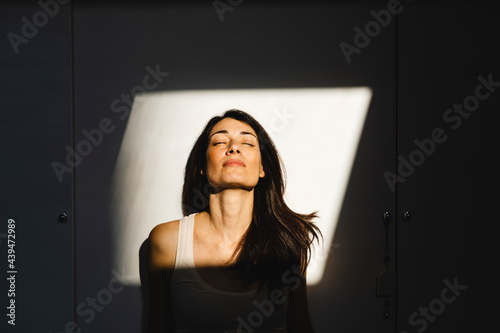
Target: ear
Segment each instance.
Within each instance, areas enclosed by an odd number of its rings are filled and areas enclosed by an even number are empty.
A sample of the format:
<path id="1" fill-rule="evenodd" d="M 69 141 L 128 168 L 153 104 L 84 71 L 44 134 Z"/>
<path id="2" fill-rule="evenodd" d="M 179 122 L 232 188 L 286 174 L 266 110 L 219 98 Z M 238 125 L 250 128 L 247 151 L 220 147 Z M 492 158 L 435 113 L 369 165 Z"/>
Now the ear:
<path id="1" fill-rule="evenodd" d="M 265 172 L 263 167 L 261 163 L 260 168 L 259 177 L 262 178 L 266 177 L 265 176 Z"/>
<path id="2" fill-rule="evenodd" d="M 200 173 L 203 177 L 204 175 L 204 170 L 202 169 L 201 168 Z"/>

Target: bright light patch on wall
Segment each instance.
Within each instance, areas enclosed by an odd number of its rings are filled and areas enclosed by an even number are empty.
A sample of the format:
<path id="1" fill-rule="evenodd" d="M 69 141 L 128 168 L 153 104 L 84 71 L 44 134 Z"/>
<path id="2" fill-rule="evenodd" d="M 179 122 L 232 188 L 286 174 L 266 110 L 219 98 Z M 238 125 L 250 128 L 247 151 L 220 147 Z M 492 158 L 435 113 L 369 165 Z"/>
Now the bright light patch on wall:
<path id="1" fill-rule="evenodd" d="M 321 280 L 330 250 L 335 246 L 332 241 L 372 94 L 371 89 L 364 87 L 350 88 L 305 88 L 283 89 L 213 90 L 160 92 L 137 95 L 130 114 L 113 176 L 114 267 L 122 273 L 128 284 L 139 284 L 139 248 L 155 225 L 182 217 L 181 208 L 181 197 L 184 167 L 194 142 L 210 118 L 232 108 L 243 110 L 255 117 L 269 133 L 282 157 L 287 173 L 285 199 L 292 209 L 298 212 L 307 213 L 317 210 L 320 218 L 316 221 L 324 236 L 324 244 L 315 247 L 308 271 L 308 284 L 316 284 Z"/>

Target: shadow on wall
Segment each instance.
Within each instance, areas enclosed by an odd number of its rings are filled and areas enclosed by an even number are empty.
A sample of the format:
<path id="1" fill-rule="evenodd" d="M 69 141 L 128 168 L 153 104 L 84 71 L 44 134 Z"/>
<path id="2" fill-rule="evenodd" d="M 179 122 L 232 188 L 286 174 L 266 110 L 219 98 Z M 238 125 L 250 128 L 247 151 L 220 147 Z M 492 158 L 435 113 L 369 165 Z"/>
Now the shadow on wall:
<path id="1" fill-rule="evenodd" d="M 141 333 L 146 333 L 147 329 L 149 310 L 149 294 L 148 271 L 148 256 L 150 243 L 148 238 L 142 242 L 139 251 L 139 270 L 141 287 L 142 295 L 142 310 L 141 329 Z"/>

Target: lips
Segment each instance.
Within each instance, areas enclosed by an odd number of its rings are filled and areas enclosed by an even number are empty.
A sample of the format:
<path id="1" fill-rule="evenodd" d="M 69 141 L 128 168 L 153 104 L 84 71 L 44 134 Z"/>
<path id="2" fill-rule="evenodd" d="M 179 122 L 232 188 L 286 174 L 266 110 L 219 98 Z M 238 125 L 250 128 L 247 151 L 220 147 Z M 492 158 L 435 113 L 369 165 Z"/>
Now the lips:
<path id="1" fill-rule="evenodd" d="M 238 166 L 243 167 L 246 165 L 241 161 L 236 159 L 232 159 L 227 161 L 222 165 L 225 166 Z"/>

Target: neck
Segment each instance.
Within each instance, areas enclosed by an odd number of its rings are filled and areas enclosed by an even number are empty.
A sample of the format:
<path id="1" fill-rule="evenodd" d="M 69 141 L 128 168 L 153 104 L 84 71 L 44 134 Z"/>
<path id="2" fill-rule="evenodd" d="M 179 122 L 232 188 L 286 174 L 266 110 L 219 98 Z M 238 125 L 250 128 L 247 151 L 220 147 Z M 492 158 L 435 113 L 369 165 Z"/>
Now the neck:
<path id="1" fill-rule="evenodd" d="M 220 235 L 223 241 L 233 242 L 238 242 L 244 234 L 251 223 L 253 210 L 254 189 L 250 191 L 242 189 L 227 189 L 210 195 L 209 202 L 210 225 L 216 233 Z"/>

